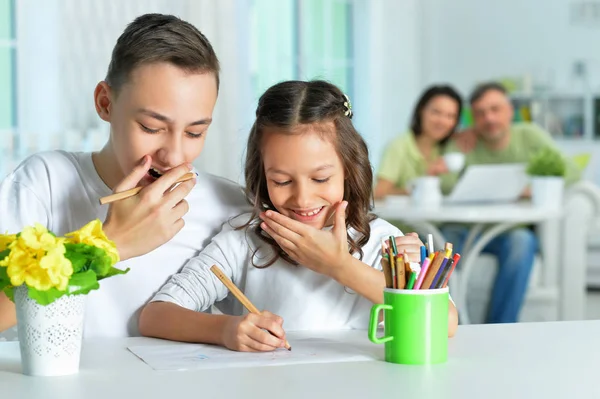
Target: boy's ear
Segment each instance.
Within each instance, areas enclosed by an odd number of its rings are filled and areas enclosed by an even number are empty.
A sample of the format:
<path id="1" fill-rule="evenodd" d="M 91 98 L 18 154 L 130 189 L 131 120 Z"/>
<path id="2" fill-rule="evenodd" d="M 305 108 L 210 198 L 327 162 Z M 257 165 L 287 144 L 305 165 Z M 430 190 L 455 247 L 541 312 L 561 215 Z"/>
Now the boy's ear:
<path id="1" fill-rule="evenodd" d="M 100 81 L 97 85 L 94 91 L 94 102 L 97 113 L 101 119 L 107 122 L 110 122 L 110 114 L 112 101 L 111 90 L 110 86 L 104 81 Z"/>

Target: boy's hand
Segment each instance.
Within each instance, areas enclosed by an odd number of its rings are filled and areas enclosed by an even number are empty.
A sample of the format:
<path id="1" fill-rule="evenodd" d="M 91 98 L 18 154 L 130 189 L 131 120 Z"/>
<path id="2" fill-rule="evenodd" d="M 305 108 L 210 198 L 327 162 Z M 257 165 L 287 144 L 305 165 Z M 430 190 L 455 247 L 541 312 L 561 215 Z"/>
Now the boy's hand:
<path id="1" fill-rule="evenodd" d="M 195 185 L 195 178 L 179 184 L 171 190 L 177 179 L 191 170 L 191 165 L 183 164 L 170 170 L 154 182 L 144 188 L 135 196 L 111 203 L 104 226 L 104 230 L 108 238 L 114 241 L 118 249 L 121 260 L 143 255 L 162 245 L 168 241 L 184 227 L 184 221 L 182 217 L 189 211 L 189 206 L 185 198 Z M 146 156 L 139 165 L 115 187 L 114 192 L 120 192 L 136 187 L 149 169 L 152 161 L 150 156 Z"/>
<path id="2" fill-rule="evenodd" d="M 261 314 L 256 314 L 250 313 L 244 316 L 239 316 L 231 317 L 224 330 L 223 345 L 231 350 L 247 352 L 270 351 L 285 347 L 285 333 L 283 329 L 283 320 L 281 317 L 264 310 Z"/>

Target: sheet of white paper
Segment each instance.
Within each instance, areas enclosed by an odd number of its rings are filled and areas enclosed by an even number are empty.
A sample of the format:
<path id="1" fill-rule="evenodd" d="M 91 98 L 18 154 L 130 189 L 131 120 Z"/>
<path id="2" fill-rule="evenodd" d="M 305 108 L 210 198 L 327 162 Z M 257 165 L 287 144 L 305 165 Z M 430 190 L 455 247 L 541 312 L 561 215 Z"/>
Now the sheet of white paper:
<path id="1" fill-rule="evenodd" d="M 277 366 L 294 364 L 313 363 L 343 362 L 373 360 L 372 356 L 350 345 L 323 339 L 313 339 L 308 338 L 294 340 L 291 351 L 281 349 L 271 352 L 250 353 L 246 352 L 236 352 L 218 346 L 199 344 L 159 345 L 150 345 L 130 346 L 129 350 L 155 370 L 176 370 L 209 369 L 236 367 Z"/>

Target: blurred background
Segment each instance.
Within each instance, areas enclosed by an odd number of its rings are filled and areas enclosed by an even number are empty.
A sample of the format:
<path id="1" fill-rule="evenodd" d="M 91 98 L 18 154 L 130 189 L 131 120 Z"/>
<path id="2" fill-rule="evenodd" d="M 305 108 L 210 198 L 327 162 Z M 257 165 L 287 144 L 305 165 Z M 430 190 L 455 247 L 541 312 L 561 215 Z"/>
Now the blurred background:
<path id="1" fill-rule="evenodd" d="M 201 169 L 241 182 L 244 147 L 258 97 L 267 87 L 281 80 L 323 78 L 340 86 L 351 97 L 355 124 L 368 142 L 372 163 L 377 169 L 385 144 L 407 128 L 414 103 L 423 89 L 431 83 L 448 82 L 466 97 L 479 81 L 500 80 L 509 90 L 516 110 L 515 121 L 535 121 L 552 135 L 564 153 L 589 157 L 584 179 L 600 185 L 600 53 L 594 43 L 600 43 L 600 0 L 507 0 L 489 3 L 478 0 L 49 0 L 0 0 L 0 179 L 28 155 L 38 151 L 57 149 L 89 151 L 100 149 L 108 136 L 108 126 L 97 117 L 92 98 L 95 85 L 105 77 L 113 45 L 127 24 L 140 14 L 151 12 L 175 14 L 197 26 L 213 44 L 222 64 L 222 86 L 207 146 L 197 163 Z M 589 236 L 589 270 L 600 269 L 600 242 L 593 242 L 599 227 Z M 472 120 L 468 106 L 461 116 L 462 127 L 468 127 Z M 590 278 L 589 286 L 600 286 L 600 279 Z M 589 308 L 600 317 L 600 299 L 597 306 Z"/>
<path id="2" fill-rule="evenodd" d="M 352 99 L 357 126 L 369 143 L 373 163 L 376 168 L 384 145 L 406 127 L 414 102 L 424 87 L 433 82 L 450 82 L 466 97 L 477 82 L 497 78 L 509 88 L 517 108 L 516 119 L 533 120 L 551 132 L 566 153 L 597 152 L 600 129 L 600 55 L 592 50 L 600 38 L 600 1 L 558 0 L 510 0 L 489 4 L 474 0 L 204 0 L 45 0 L 0 0 L 0 176 L 6 175 L 22 158 L 36 151 L 59 148 L 70 150 L 93 150 L 104 144 L 108 127 L 96 115 L 91 97 L 96 83 L 104 78 L 114 43 L 126 24 L 144 12 L 172 13 L 197 25 L 215 46 L 223 67 L 223 87 L 218 104 L 216 121 L 199 165 L 211 172 L 237 180 L 241 178 L 241 156 L 258 96 L 269 86 L 281 80 L 323 78 L 340 85 Z M 585 176 L 600 184 L 593 156 Z M 463 127 L 470 125 L 469 109 L 462 116 Z M 223 148 L 229 149 L 227 157 L 221 156 Z"/>

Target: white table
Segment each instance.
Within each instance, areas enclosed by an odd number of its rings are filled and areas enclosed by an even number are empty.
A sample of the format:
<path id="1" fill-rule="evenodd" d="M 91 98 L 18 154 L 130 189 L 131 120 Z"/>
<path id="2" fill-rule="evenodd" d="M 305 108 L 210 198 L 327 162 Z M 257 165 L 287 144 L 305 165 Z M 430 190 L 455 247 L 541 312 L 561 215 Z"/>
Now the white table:
<path id="1" fill-rule="evenodd" d="M 245 399 L 346 398 L 461 398 L 600 398 L 597 372 L 600 368 L 600 321 L 523 323 L 517 324 L 460 326 L 456 337 L 449 340 L 449 360 L 445 364 L 433 366 L 402 366 L 383 362 L 383 346 L 369 343 L 364 330 L 322 334 L 317 336 L 347 342 L 350 346 L 369 351 L 374 357 L 373 361 L 271 367 L 235 368 L 217 370 L 157 372 L 127 351 L 126 346 L 152 341 L 146 338 L 116 339 L 85 341 L 80 373 L 74 376 L 58 377 L 30 377 L 20 374 L 18 342 L 0 342 L 0 390 L 2 398 L 84 399 L 157 398 L 241 398 Z M 300 335 L 289 333 L 290 344 Z"/>
<path id="2" fill-rule="evenodd" d="M 392 196 L 383 201 L 376 202 L 374 212 L 383 219 L 407 222 L 417 226 L 420 231 L 433 233 L 437 248 L 443 247 L 445 239 L 435 223 L 463 223 L 470 224 L 470 230 L 462 251 L 460 271 L 452 282 L 452 294 L 460 313 L 461 323 L 468 324 L 469 320 L 466 303 L 468 278 L 480 253 L 489 242 L 502 233 L 519 225 L 534 224 L 539 227 L 541 251 L 544 263 L 544 272 L 542 276 L 542 285 L 558 287 L 558 278 L 560 239 L 560 223 L 562 214 L 560 210 L 550 211 L 533 206 L 529 201 L 497 204 L 443 204 L 438 207 L 413 206 L 408 196 Z"/>

